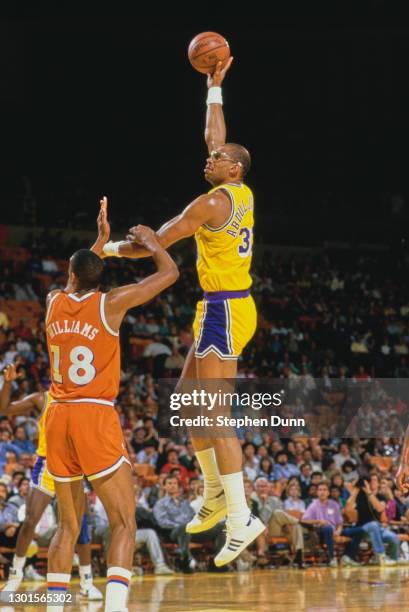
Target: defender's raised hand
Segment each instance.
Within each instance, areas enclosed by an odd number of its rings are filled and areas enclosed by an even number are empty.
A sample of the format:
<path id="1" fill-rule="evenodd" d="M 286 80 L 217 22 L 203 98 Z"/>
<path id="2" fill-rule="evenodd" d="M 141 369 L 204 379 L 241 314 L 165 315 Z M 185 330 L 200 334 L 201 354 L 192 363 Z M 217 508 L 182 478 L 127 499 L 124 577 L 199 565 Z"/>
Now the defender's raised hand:
<path id="1" fill-rule="evenodd" d="M 136 226 L 129 229 L 129 233 L 127 239 L 145 248 L 150 251 L 155 251 L 158 247 L 161 248 L 156 236 L 155 232 L 150 227 L 140 224 Z"/>
<path id="2" fill-rule="evenodd" d="M 16 364 L 12 363 L 8 365 L 4 368 L 3 374 L 4 378 L 4 382 L 10 383 L 16 380 L 19 376 L 16 369 Z"/>
<path id="3" fill-rule="evenodd" d="M 108 200 L 105 195 L 100 201 L 100 208 L 97 220 L 98 237 L 97 237 L 96 241 L 90 250 L 102 258 L 105 256 L 103 250 L 104 246 L 106 245 L 110 238 L 110 225 L 108 221 Z"/>
<path id="4" fill-rule="evenodd" d="M 207 75 L 207 84 L 208 88 L 217 86 L 221 86 L 222 83 L 225 77 L 227 72 L 230 68 L 234 58 L 230 57 L 225 66 L 223 68 L 221 60 L 217 65 L 213 73 Z"/>

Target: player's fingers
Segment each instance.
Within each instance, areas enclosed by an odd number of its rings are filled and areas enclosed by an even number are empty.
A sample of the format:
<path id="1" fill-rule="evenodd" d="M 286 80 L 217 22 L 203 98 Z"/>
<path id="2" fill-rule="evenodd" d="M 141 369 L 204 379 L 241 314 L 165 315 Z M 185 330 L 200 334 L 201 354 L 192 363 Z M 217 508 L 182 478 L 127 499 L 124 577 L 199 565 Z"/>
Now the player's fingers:
<path id="1" fill-rule="evenodd" d="M 225 74 L 229 69 L 231 66 L 234 59 L 234 57 L 230 57 L 225 66 L 222 72 Z"/>

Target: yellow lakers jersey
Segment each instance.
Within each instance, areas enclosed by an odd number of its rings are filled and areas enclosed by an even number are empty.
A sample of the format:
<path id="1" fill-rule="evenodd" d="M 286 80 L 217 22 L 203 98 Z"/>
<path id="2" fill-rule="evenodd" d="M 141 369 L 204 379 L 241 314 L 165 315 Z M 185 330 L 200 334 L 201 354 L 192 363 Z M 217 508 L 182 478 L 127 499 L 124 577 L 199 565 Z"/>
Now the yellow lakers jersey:
<path id="1" fill-rule="evenodd" d="M 213 193 L 218 190 L 222 190 L 229 196 L 231 204 L 231 213 L 227 221 L 220 228 L 212 228 L 205 224 L 196 231 L 195 236 L 198 254 L 197 263 L 197 269 L 200 285 L 205 292 L 218 291 L 248 290 L 252 283 L 250 271 L 252 256 L 254 216 L 254 204 L 253 195 L 249 187 L 244 184 L 225 183 L 212 189 L 208 193 Z"/>
<path id="2" fill-rule="evenodd" d="M 40 416 L 38 423 L 38 438 L 37 455 L 42 457 L 46 457 L 46 448 L 45 425 L 46 415 L 52 399 L 50 393 L 46 392 L 44 395 L 44 407 Z"/>

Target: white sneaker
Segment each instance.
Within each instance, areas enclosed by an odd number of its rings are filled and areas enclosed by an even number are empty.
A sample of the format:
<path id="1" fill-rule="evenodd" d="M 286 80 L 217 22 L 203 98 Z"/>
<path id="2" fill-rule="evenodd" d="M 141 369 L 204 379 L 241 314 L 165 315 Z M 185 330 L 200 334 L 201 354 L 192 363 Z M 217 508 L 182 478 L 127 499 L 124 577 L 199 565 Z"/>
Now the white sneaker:
<path id="1" fill-rule="evenodd" d="M 333 557 L 329 563 L 328 566 L 331 568 L 338 568 L 338 562 L 336 558 L 337 557 Z"/>
<path id="2" fill-rule="evenodd" d="M 217 496 L 211 499 L 205 499 L 200 509 L 193 518 L 186 526 L 186 532 L 191 534 L 198 533 L 211 529 L 214 526 L 227 515 L 227 507 L 223 489 Z"/>
<path id="3" fill-rule="evenodd" d="M 351 558 L 347 555 L 343 555 L 341 558 L 341 566 L 348 566 L 359 567 L 361 564 L 357 562 Z"/>
<path id="4" fill-rule="evenodd" d="M 34 566 L 30 565 L 24 570 L 24 578 L 30 581 L 44 581 L 46 580 L 45 576 L 44 576 L 35 570 Z"/>
<path id="5" fill-rule="evenodd" d="M 390 558 L 385 555 L 387 554 L 379 554 L 378 557 L 379 565 L 382 566 L 395 566 L 397 565 L 397 561 Z"/>
<path id="6" fill-rule="evenodd" d="M 398 565 L 407 565 L 409 564 L 409 560 L 404 557 L 402 557 L 398 559 L 397 562 Z"/>
<path id="7" fill-rule="evenodd" d="M 72 562 L 73 567 L 76 567 L 80 565 L 79 555 L 76 553 L 74 553 L 73 558 L 73 564 Z"/>
<path id="8" fill-rule="evenodd" d="M 222 549 L 215 558 L 214 561 L 216 567 L 220 567 L 229 563 L 235 559 L 239 554 L 265 530 L 265 526 L 260 519 L 251 514 L 246 525 L 232 528 L 227 521 L 226 524 L 226 542 Z"/>
<path id="9" fill-rule="evenodd" d="M 103 600 L 103 594 L 99 591 L 95 585 L 91 583 L 92 584 L 86 584 L 80 585 L 80 594 L 81 598 L 85 598 L 89 601 L 99 601 Z"/>
<path id="10" fill-rule="evenodd" d="M 157 575 L 173 575 L 175 572 L 164 563 L 163 564 L 157 565 L 154 570 L 154 574 Z"/>
<path id="11" fill-rule="evenodd" d="M 236 558 L 236 563 L 237 571 L 241 572 L 248 571 L 249 571 L 251 566 L 249 562 L 246 562 L 239 558 L 237 560 Z"/>
<path id="12" fill-rule="evenodd" d="M 2 590 L 7 591 L 13 592 L 17 591 L 24 577 L 22 570 L 16 570 L 10 567 L 8 580 L 7 582 Z"/>

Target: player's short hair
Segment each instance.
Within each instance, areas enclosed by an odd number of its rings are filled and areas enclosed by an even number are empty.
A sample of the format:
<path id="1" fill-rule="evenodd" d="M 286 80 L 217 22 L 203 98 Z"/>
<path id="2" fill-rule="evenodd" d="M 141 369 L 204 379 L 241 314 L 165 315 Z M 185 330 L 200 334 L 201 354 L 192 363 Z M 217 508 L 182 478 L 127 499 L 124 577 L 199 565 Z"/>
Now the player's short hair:
<path id="1" fill-rule="evenodd" d="M 85 290 L 90 289 L 94 289 L 100 285 L 103 271 L 103 261 L 93 252 L 86 249 L 80 249 L 73 254 L 70 261 L 71 266 L 71 270 L 77 278 L 79 285 L 78 289 Z"/>
<path id="2" fill-rule="evenodd" d="M 251 165 L 251 158 L 250 154 L 246 148 L 238 144 L 232 143 L 226 143 L 225 147 L 228 151 L 229 156 L 236 162 L 240 164 L 242 171 L 241 173 L 242 177 L 246 176 L 250 169 Z"/>
<path id="3" fill-rule="evenodd" d="M 326 487 L 329 492 L 330 490 L 330 486 L 327 480 L 322 480 L 318 483 L 317 484 L 317 488 L 322 486 Z"/>

